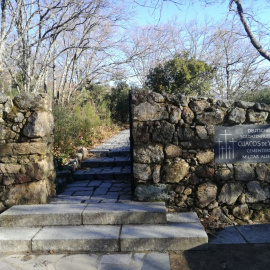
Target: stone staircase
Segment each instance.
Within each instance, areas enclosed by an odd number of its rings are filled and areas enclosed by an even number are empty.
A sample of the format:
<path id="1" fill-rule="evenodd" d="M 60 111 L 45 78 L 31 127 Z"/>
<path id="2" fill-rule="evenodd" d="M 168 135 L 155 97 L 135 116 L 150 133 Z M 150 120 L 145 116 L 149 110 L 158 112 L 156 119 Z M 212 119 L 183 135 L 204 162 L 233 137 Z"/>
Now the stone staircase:
<path id="1" fill-rule="evenodd" d="M 83 169 L 76 172 L 74 176 L 76 181 L 68 185 L 66 190 L 53 199 L 50 204 L 42 205 L 20 205 L 12 207 L 0 215 L 0 252 L 4 253 L 29 252 L 33 253 L 90 252 L 128 252 L 155 251 L 162 252 L 172 250 L 203 249 L 207 248 L 208 237 L 195 213 L 166 214 L 165 202 L 135 202 L 131 200 L 130 173 L 130 163 L 128 139 L 128 132 L 122 132 L 117 137 L 112 139 L 95 149 L 91 150 L 97 157 L 83 161 Z"/>

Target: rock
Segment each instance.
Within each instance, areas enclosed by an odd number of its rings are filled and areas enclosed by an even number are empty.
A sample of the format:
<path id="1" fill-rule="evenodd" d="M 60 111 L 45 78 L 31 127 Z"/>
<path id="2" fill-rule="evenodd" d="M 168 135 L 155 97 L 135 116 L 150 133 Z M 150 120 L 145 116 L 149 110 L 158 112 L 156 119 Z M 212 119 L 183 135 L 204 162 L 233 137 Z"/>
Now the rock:
<path id="1" fill-rule="evenodd" d="M 165 99 L 163 95 L 159 93 L 154 92 L 150 92 L 149 95 L 148 99 L 152 99 L 154 102 L 161 103 L 165 102 Z"/>
<path id="2" fill-rule="evenodd" d="M 195 173 L 200 177 L 205 178 L 209 178 L 213 176 L 215 171 L 214 172 L 214 168 L 208 166 L 202 165 L 203 166 L 198 166 L 196 169 Z"/>
<path id="3" fill-rule="evenodd" d="M 49 96 L 45 94 L 36 93 L 22 93 L 24 94 L 20 94 L 14 97 L 13 101 L 14 101 L 15 106 L 24 111 L 33 110 L 38 110 L 51 111 L 51 101 Z"/>
<path id="4" fill-rule="evenodd" d="M 270 105 L 262 103 L 256 103 L 255 105 L 255 109 L 262 111 L 270 112 Z"/>
<path id="5" fill-rule="evenodd" d="M 15 182 L 15 175 L 5 175 L 4 174 L 3 179 L 2 181 L 4 186 L 8 186 L 14 184 Z"/>
<path id="6" fill-rule="evenodd" d="M 217 105 L 225 108 L 229 108 L 233 102 L 232 100 L 218 100 L 217 103 Z"/>
<path id="7" fill-rule="evenodd" d="M 241 219 L 245 220 L 249 220 L 249 209 L 247 204 L 243 204 L 244 205 L 235 206 L 237 207 L 233 208 L 233 211 L 232 212 L 235 217 Z"/>
<path id="8" fill-rule="evenodd" d="M 243 191 L 243 185 L 239 182 L 233 183 L 233 182 L 231 183 L 227 183 L 223 186 L 219 195 L 218 200 L 221 203 L 223 203 L 231 205 L 235 203 Z"/>
<path id="9" fill-rule="evenodd" d="M 164 184 L 159 184 L 159 185 L 152 186 L 154 185 L 138 185 L 135 190 L 134 195 L 136 200 L 141 201 L 165 201 L 170 199 L 170 194 L 169 196 L 167 192 L 166 185 Z"/>
<path id="10" fill-rule="evenodd" d="M 210 204 L 212 201 L 216 200 L 217 190 L 217 186 L 211 183 L 205 183 L 198 186 L 198 189 L 196 193 L 198 201 L 198 206 L 202 208 L 203 208 Z"/>
<path id="11" fill-rule="evenodd" d="M 151 170 L 150 166 L 146 164 L 142 164 L 134 163 L 133 166 L 133 170 L 134 176 L 137 181 L 146 181 L 151 178 L 152 171 Z"/>
<path id="12" fill-rule="evenodd" d="M 49 136 L 51 135 L 53 131 L 54 125 L 53 117 L 51 113 L 42 111 L 38 111 L 33 113 L 32 114 L 28 119 L 26 124 L 24 126 L 22 131 L 23 135 L 29 138 L 35 138 Z"/>
<path id="13" fill-rule="evenodd" d="M 20 184 L 32 181 L 31 177 L 27 176 L 29 175 L 23 174 L 18 174 L 20 175 L 16 175 L 16 181 L 14 182 L 19 183 L 20 183 Z"/>
<path id="14" fill-rule="evenodd" d="M 76 157 L 80 163 L 83 159 L 83 154 L 81 153 L 76 153 Z"/>
<path id="15" fill-rule="evenodd" d="M 241 181 L 251 181 L 255 179 L 255 174 L 254 165 L 252 165 L 248 163 L 243 163 L 239 164 L 235 164 L 234 169 L 235 167 L 235 179 Z"/>
<path id="16" fill-rule="evenodd" d="M 3 111 L 8 114 L 12 112 L 13 107 L 13 103 L 11 99 L 8 99 L 4 105 L 4 107 Z"/>
<path id="17" fill-rule="evenodd" d="M 166 121 L 162 121 L 161 125 L 155 128 L 152 135 L 153 141 L 163 143 L 171 143 L 172 141 L 175 130 L 175 126 L 174 125 L 167 122 Z"/>
<path id="18" fill-rule="evenodd" d="M 6 209 L 5 205 L 1 202 L 0 203 L 0 212 L 1 212 Z"/>
<path id="19" fill-rule="evenodd" d="M 215 125 L 219 124 L 223 122 L 225 116 L 225 112 L 224 111 L 220 109 L 217 109 L 213 112 L 203 112 L 202 114 L 198 114 L 196 118 L 199 123 L 203 125 L 206 125 L 210 123 L 214 125 Z"/>
<path id="20" fill-rule="evenodd" d="M 180 157 L 182 154 L 182 150 L 179 146 L 175 145 L 167 145 L 165 148 L 165 157 L 167 158 L 171 158 Z"/>
<path id="21" fill-rule="evenodd" d="M 265 122 L 266 121 L 268 116 L 268 112 L 256 112 L 252 110 L 248 110 L 247 117 L 248 117 L 248 121 L 252 123 L 263 122 Z"/>
<path id="22" fill-rule="evenodd" d="M 50 189 L 48 189 L 49 186 L 47 181 L 43 180 L 43 181 L 34 182 L 16 185 L 9 186 L 4 195 L 3 196 L 4 201 L 5 199 L 5 204 L 9 207 L 19 204 L 34 204 L 47 203 L 47 198 L 51 195 L 50 193 Z"/>
<path id="23" fill-rule="evenodd" d="M 215 178 L 219 181 L 227 181 L 233 179 L 234 177 L 233 171 L 227 167 L 220 167 L 222 168 L 218 168 L 216 169 Z"/>
<path id="24" fill-rule="evenodd" d="M 183 110 L 182 115 L 182 117 L 187 124 L 192 124 L 194 117 L 195 117 L 193 112 L 189 107 L 185 107 Z"/>
<path id="25" fill-rule="evenodd" d="M 169 117 L 169 122 L 173 124 L 175 124 L 179 122 L 181 118 L 181 109 L 175 106 L 170 106 L 169 112 L 170 110 Z"/>
<path id="26" fill-rule="evenodd" d="M 191 174 L 191 177 L 190 175 L 189 180 L 190 184 L 195 185 L 197 185 L 200 181 L 200 180 L 195 174 Z"/>
<path id="27" fill-rule="evenodd" d="M 134 162 L 137 163 L 143 163 L 147 164 L 152 163 L 160 163 L 163 161 L 164 157 L 163 149 L 162 145 L 156 144 L 152 144 L 144 146 L 139 147 L 139 146 L 135 148 L 133 153 L 134 157 Z"/>
<path id="28" fill-rule="evenodd" d="M 205 100 L 200 100 L 202 101 L 191 101 L 189 104 L 190 109 L 195 113 L 198 114 L 202 113 L 205 109 L 207 109 L 211 107 L 211 104 L 209 102 Z"/>
<path id="29" fill-rule="evenodd" d="M 169 115 L 165 108 L 160 106 L 156 104 L 153 104 L 153 105 L 147 102 L 144 102 L 133 108 L 133 119 L 139 121 L 150 121 L 168 119 L 169 117 Z"/>
<path id="30" fill-rule="evenodd" d="M 25 166 L 25 173 L 32 178 L 38 180 L 44 180 L 49 174 L 51 169 L 52 169 L 50 164 L 45 160 L 43 160 L 41 161 L 27 164 L 23 165 Z"/>
<path id="31" fill-rule="evenodd" d="M 150 135 L 149 124 L 148 126 L 147 122 L 134 122 L 133 125 L 132 133 L 135 143 L 137 142 L 148 143 L 150 142 Z"/>
<path id="32" fill-rule="evenodd" d="M 22 123 L 24 119 L 24 114 L 20 112 L 19 111 L 16 115 L 15 119 L 14 117 L 14 122 L 17 123 Z"/>
<path id="33" fill-rule="evenodd" d="M 232 123 L 241 123 L 245 122 L 246 116 L 246 111 L 244 109 L 240 108 L 234 108 L 228 115 L 228 121 Z"/>
<path id="34" fill-rule="evenodd" d="M 185 195 L 191 195 L 192 193 L 192 189 L 190 188 L 186 188 L 184 192 Z"/>
<path id="35" fill-rule="evenodd" d="M 203 126 L 196 126 L 196 132 L 199 138 L 203 140 L 205 140 L 209 138 L 207 132 L 206 128 Z"/>
<path id="36" fill-rule="evenodd" d="M 200 163 L 201 164 L 206 164 L 211 162 L 212 160 L 213 162 L 214 157 L 214 153 L 212 151 L 208 151 L 204 152 L 200 151 L 202 152 L 197 153 L 196 156 Z"/>
<path id="37" fill-rule="evenodd" d="M 166 100 L 175 105 L 180 106 L 178 105 L 187 106 L 188 104 L 189 98 L 183 95 L 179 94 L 172 94 L 166 93 L 162 95 L 167 98 L 166 99 Z"/>
<path id="38" fill-rule="evenodd" d="M 160 182 L 160 172 L 161 166 L 159 165 L 154 165 L 152 177 L 153 179 L 153 181 L 155 184 Z"/>
<path id="39" fill-rule="evenodd" d="M 175 192 L 179 194 L 182 194 L 184 192 L 185 188 L 184 186 L 177 185 L 175 189 Z"/>
<path id="40" fill-rule="evenodd" d="M 263 181 L 265 180 L 267 175 L 269 175 L 269 168 L 266 164 L 262 163 L 258 164 L 257 163 L 256 170 L 256 175 L 257 175 L 256 179 L 259 180 Z"/>
<path id="41" fill-rule="evenodd" d="M 0 173 L 5 174 L 15 174 L 19 173 L 20 169 L 21 169 L 21 165 L 15 164 L 6 164 L 0 163 Z"/>
<path id="42" fill-rule="evenodd" d="M 82 158 L 83 160 L 87 158 L 89 154 L 89 152 L 87 148 L 85 147 L 83 147 L 77 152 L 82 153 Z"/>
<path id="43" fill-rule="evenodd" d="M 269 189 L 267 193 L 260 185 L 259 182 L 252 181 L 252 182 L 247 183 L 246 201 L 248 203 L 255 203 L 261 201 L 263 201 L 269 198 L 270 198 L 270 196 Z"/>
<path id="44" fill-rule="evenodd" d="M 210 203 L 207 208 L 209 209 L 207 210 L 211 210 L 218 207 L 218 202 L 216 201 L 214 201 Z"/>
<path id="45" fill-rule="evenodd" d="M 222 222 L 225 223 L 231 223 L 230 219 L 222 212 L 221 208 L 217 207 L 218 208 L 214 208 L 210 213 L 210 216 L 214 218 L 216 218 Z"/>
<path id="46" fill-rule="evenodd" d="M 4 104 L 10 97 L 5 95 L 5 94 L 1 92 L 0 95 L 0 104 Z"/>
<path id="47" fill-rule="evenodd" d="M 9 129 L 9 128 L 2 124 L 0 124 L 0 140 L 6 140 L 13 139 L 15 138 L 17 134 L 13 131 Z"/>
<path id="48" fill-rule="evenodd" d="M 240 101 L 236 101 L 235 104 L 236 106 L 244 109 L 252 108 L 255 104 L 254 102 Z"/>
<path id="49" fill-rule="evenodd" d="M 48 152 L 48 148 L 47 143 L 43 142 L 34 142 L 30 143 L 19 143 L 13 144 L 13 151 L 14 155 L 20 155 L 35 154 L 44 155 Z"/>
<path id="50" fill-rule="evenodd" d="M 191 141 L 195 139 L 195 133 L 193 129 L 188 127 L 185 127 L 183 130 L 183 136 L 184 140 L 189 141 Z"/>
<path id="51" fill-rule="evenodd" d="M 239 196 L 238 201 L 240 204 L 245 204 L 246 200 L 246 195 L 243 193 Z"/>
<path id="52" fill-rule="evenodd" d="M 166 162 L 162 169 L 161 175 L 162 173 L 162 178 L 163 182 L 170 183 L 178 183 L 187 175 L 189 171 L 189 167 L 188 163 L 184 161 L 185 160 L 178 158 L 177 158 L 170 160 L 166 160 Z"/>

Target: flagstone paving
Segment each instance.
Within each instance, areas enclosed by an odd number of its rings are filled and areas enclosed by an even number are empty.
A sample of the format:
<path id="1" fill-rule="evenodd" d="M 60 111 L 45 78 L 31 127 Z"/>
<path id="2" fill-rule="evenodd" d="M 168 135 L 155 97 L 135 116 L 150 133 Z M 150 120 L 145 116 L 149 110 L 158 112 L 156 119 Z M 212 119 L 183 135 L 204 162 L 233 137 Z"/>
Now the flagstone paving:
<path id="1" fill-rule="evenodd" d="M 209 245 L 207 236 L 195 213 L 166 214 L 165 203 L 144 203 L 132 202 L 130 157 L 129 148 L 129 131 L 126 130 L 91 151 L 96 156 L 86 160 L 82 164 L 83 168 L 75 174 L 75 181 L 68 184 L 65 190 L 59 194 L 47 205 L 23 206 L 14 206 L 0 216 L 0 252 L 6 252 L 0 255 L 0 269 L 23 269 L 32 270 L 43 269 L 54 270 L 71 269 L 120 270 L 167 270 L 171 269 L 168 250 L 204 249 L 208 247 L 212 249 L 228 245 L 259 244 L 270 244 L 270 224 L 260 225 L 234 226 L 217 233 L 215 237 L 211 237 Z M 70 254 L 76 252 L 82 254 Z"/>

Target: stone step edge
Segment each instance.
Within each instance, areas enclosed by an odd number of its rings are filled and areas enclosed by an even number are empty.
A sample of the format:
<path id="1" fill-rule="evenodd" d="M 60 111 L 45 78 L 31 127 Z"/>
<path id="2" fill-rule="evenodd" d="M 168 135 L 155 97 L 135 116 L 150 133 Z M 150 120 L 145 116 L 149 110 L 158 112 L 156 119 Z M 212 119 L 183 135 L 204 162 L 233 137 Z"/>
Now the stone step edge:
<path id="1" fill-rule="evenodd" d="M 98 226 L 96 225 L 50 227 L 22 228 L 0 228 L 0 249 L 2 253 L 31 252 L 29 253 L 52 252 L 56 253 L 63 252 L 86 252 L 90 251 L 103 252 L 158 251 L 171 251 L 195 249 L 199 250 L 208 248 L 208 238 L 206 233 L 200 223 L 175 223 L 167 225 L 119 225 L 121 226 L 111 225 Z"/>
<path id="2" fill-rule="evenodd" d="M 143 223 L 156 224 L 166 224 L 167 222 L 166 207 L 164 202 L 153 203 L 127 202 L 121 203 L 78 204 L 54 204 L 32 205 L 13 206 L 9 209 L 0 215 L 0 225 L 3 227 L 28 227 L 29 225 L 38 227 L 39 226 L 57 226 L 80 225 L 93 225 L 97 224 L 102 225 L 145 224 Z"/>

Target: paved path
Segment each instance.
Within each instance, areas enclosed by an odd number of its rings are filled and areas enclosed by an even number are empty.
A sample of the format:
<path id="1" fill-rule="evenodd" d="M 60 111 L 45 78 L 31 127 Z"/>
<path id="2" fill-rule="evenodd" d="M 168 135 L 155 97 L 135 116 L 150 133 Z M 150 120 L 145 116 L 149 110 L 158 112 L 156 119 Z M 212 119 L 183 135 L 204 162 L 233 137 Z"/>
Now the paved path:
<path id="1" fill-rule="evenodd" d="M 168 253 L 129 253 L 127 254 L 76 254 L 72 255 L 64 254 L 38 255 L 31 254 L 27 255 L 18 254 L 8 255 L 0 255 L 0 270 L 171 270 Z"/>
<path id="2" fill-rule="evenodd" d="M 85 204 L 93 203 L 97 204 L 101 203 L 122 202 L 131 200 L 131 186 L 129 174 L 130 174 L 130 160 L 129 153 L 130 149 L 129 140 L 129 130 L 125 130 L 92 150 L 96 157 L 85 161 L 85 168 L 76 175 L 78 181 L 73 182 L 68 184 L 65 190 L 51 201 L 51 204 L 76 204 L 80 203 Z M 113 270 L 170 270 L 169 254 L 156 252 L 148 253 L 134 253 L 108 254 L 44 254 L 40 255 L 32 254 L 0 254 L 0 270 L 17 270 L 21 269 L 30 270 Z M 84 176 L 87 180 L 82 180 Z"/>
<path id="3" fill-rule="evenodd" d="M 91 153 L 95 154 L 95 156 L 82 162 L 83 169 L 76 172 L 74 177 L 76 181 L 68 184 L 63 192 L 53 199 L 51 203 L 89 203 L 112 202 L 122 202 L 127 200 L 131 200 L 131 187 L 130 174 L 131 170 L 130 161 L 130 142 L 129 138 L 130 134 L 129 130 L 125 130 L 90 151 Z M 116 154 L 119 156 L 114 156 Z"/>
<path id="4" fill-rule="evenodd" d="M 85 162 L 86 167 L 81 174 L 78 174 L 78 178 L 86 176 L 87 180 L 83 180 L 71 183 L 67 186 L 66 190 L 52 200 L 51 204 L 68 203 L 91 203 L 116 202 L 129 201 L 131 197 L 130 180 L 124 172 L 130 172 L 129 159 L 127 153 L 129 150 L 129 130 L 122 132 L 91 151 L 99 158 L 92 159 Z M 169 254 L 156 252 L 148 253 L 144 253 L 132 252 L 134 253 L 108 254 L 110 253 L 103 254 L 99 253 L 95 254 L 45 254 L 41 255 L 31 254 L 0 254 L 0 270 L 16 270 L 20 269 L 35 270 L 43 269 L 50 270 L 78 270 L 82 269 L 109 270 L 170 270 Z M 270 244 L 270 224 L 262 225 L 251 225 L 235 227 L 228 227 L 216 234 L 216 236 L 209 239 L 209 248 L 217 249 L 221 247 L 232 245 L 236 247 L 242 245 Z M 120 171 L 126 176 L 119 180 Z M 116 151 L 121 153 L 119 157 L 114 157 Z"/>

